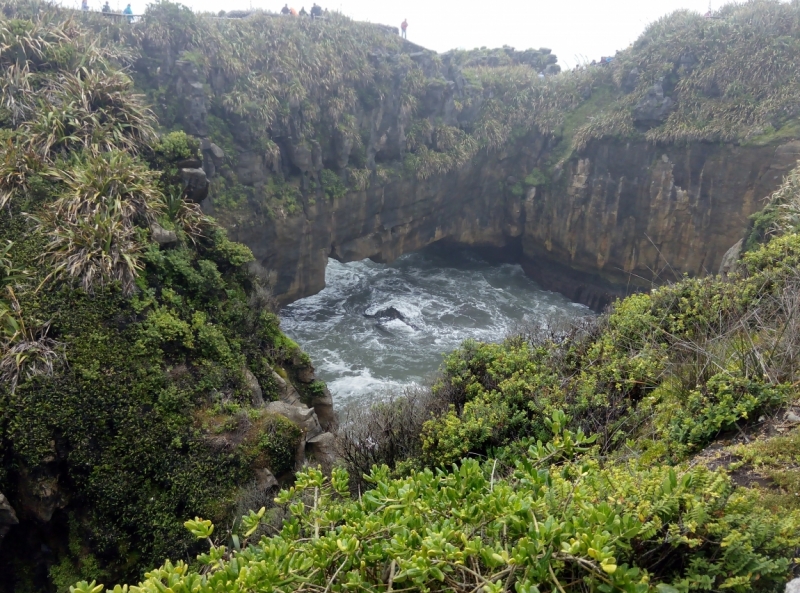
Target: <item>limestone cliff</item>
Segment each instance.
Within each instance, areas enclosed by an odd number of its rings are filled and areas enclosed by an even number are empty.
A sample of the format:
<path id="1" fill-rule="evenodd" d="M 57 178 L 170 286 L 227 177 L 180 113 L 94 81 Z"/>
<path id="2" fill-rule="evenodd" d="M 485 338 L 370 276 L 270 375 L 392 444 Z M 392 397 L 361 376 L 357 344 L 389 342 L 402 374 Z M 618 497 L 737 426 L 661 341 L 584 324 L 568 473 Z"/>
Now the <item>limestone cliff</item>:
<path id="1" fill-rule="evenodd" d="M 740 51 L 737 30 L 748 27 L 762 51 L 783 51 L 786 63 L 800 62 L 796 51 L 771 41 L 778 32 L 796 34 L 784 17 L 796 6 L 727 8 L 719 22 L 680 14 L 652 26 L 632 49 L 622 52 L 614 64 L 560 75 L 550 50 L 453 52 L 440 56 L 398 39 L 392 30 L 339 19 L 322 25 L 259 14 L 223 24 L 191 17 L 207 36 L 191 43 L 173 34 L 168 45 L 146 32 L 139 39 L 143 54 L 136 67 L 140 83 L 154 99 L 164 126 L 177 125 L 204 139 L 203 169 L 210 180 L 210 194 L 202 205 L 252 249 L 283 304 L 321 290 L 328 257 L 349 261 L 367 258 L 386 262 L 437 241 L 498 248 L 543 285 L 598 309 L 619 295 L 678 277 L 717 271 L 724 252 L 745 233 L 748 221 L 799 155 L 795 114 L 786 97 L 800 96 L 797 77 L 781 70 L 730 69 Z M 764 107 L 745 113 L 737 94 L 760 72 Z M 234 68 L 224 54 L 236 45 L 225 36 L 233 33 L 254 43 L 254 58 L 245 58 Z M 342 64 L 330 51 L 352 34 L 360 40 Z M 720 48 L 703 43 L 707 35 L 727 40 Z M 262 29 L 283 42 L 264 41 Z M 331 72 L 341 64 L 355 73 Z M 660 70 L 665 62 L 673 64 L 671 73 Z M 750 18 L 759 9 L 760 22 Z"/>
<path id="2" fill-rule="evenodd" d="M 402 255 L 442 240 L 466 245 L 504 248 L 505 258 L 521 263 L 527 273 L 546 287 L 598 309 L 617 296 L 688 274 L 699 275 L 717 271 L 725 251 L 745 233 L 749 216 L 763 207 L 762 198 L 771 192 L 800 157 L 800 142 L 758 147 L 743 147 L 705 144 L 668 148 L 629 143 L 597 142 L 561 167 L 547 185 L 528 187 L 522 197 L 511 191 L 517 180 L 547 159 L 547 140 L 537 135 L 516 147 L 512 158 L 505 152 L 480 159 L 460 171 L 423 181 L 401 180 L 359 192 L 350 192 L 335 201 L 306 202 L 300 215 L 229 221 L 231 235 L 250 246 L 265 268 L 274 271 L 274 289 L 284 303 L 315 293 L 324 287 L 324 271 L 329 256 L 345 262 L 367 258 L 387 263 Z"/>

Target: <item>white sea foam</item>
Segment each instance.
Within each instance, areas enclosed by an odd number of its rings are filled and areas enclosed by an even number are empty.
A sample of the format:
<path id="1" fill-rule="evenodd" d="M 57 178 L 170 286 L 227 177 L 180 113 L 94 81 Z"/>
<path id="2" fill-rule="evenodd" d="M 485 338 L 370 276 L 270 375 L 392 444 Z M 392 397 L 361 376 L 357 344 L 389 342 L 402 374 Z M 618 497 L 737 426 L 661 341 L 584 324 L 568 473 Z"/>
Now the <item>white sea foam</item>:
<path id="1" fill-rule="evenodd" d="M 326 271 L 326 288 L 318 294 L 292 304 L 281 312 L 283 329 L 310 354 L 321 378 L 327 382 L 339 406 L 381 398 L 422 381 L 436 371 L 444 354 L 456 348 L 467 338 L 496 342 L 525 323 L 549 323 L 591 313 L 586 307 L 572 303 L 559 294 L 542 290 L 526 277 L 519 266 L 489 264 L 468 251 L 457 251 L 435 248 L 402 257 L 389 266 L 367 261 L 344 264 L 331 260 Z M 396 310 L 403 318 L 374 317 L 390 307 Z"/>

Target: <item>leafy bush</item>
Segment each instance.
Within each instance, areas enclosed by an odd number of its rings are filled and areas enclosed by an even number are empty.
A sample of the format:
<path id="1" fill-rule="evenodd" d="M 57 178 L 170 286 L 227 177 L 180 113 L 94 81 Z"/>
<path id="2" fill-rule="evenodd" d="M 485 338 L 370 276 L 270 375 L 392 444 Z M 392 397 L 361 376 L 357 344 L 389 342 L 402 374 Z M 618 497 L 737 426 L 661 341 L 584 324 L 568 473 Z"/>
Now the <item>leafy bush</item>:
<path id="1" fill-rule="evenodd" d="M 197 572 L 179 560 L 150 572 L 135 591 L 154 592 L 167 586 L 176 591 L 294 590 L 302 586 L 334 591 L 356 588 L 373 588 L 465 591 L 538 591 L 553 588 L 565 591 L 583 591 L 587 587 L 605 591 L 682 591 L 732 588 L 739 591 L 769 591 L 783 585 L 791 566 L 793 549 L 800 544 L 799 513 L 774 514 L 762 508 L 753 493 L 735 492 L 727 476 L 699 466 L 681 470 L 665 467 L 642 470 L 627 464 L 603 466 L 587 452 L 586 438 L 563 430 L 565 416 L 553 416 L 551 446 L 535 445 L 501 477 L 495 464 L 466 460 L 449 471 L 421 471 L 400 479 L 390 479 L 388 467 L 375 467 L 368 478 L 373 487 L 354 500 L 349 495 L 347 473 L 335 468 L 329 480 L 313 468 L 298 474 L 295 486 L 278 494 L 276 501 L 290 512 L 278 533 L 251 543 L 247 539 L 268 516 L 263 509 L 246 515 L 232 549 L 213 543 L 214 529 L 210 522 L 198 518 L 185 524 L 197 538 L 212 542 L 210 551 L 198 557 L 205 570 Z M 80 583 L 73 592 L 93 592 L 96 584 Z"/>
<path id="2" fill-rule="evenodd" d="M 322 186 L 326 196 L 331 200 L 334 200 L 345 196 L 347 191 L 346 187 L 339 176 L 334 172 L 328 169 L 324 169 L 321 173 L 320 178 Z"/>
<path id="3" fill-rule="evenodd" d="M 750 419 L 754 412 L 761 410 L 766 406 L 773 406 L 787 402 L 788 398 L 789 386 L 783 385 L 773 386 L 743 378 L 732 377 L 728 374 L 715 374 L 699 389 L 691 391 L 685 401 L 680 402 L 670 423 L 669 432 L 665 435 L 671 442 L 684 444 L 695 450 L 707 444 L 722 431 L 733 428 L 738 421 Z"/>

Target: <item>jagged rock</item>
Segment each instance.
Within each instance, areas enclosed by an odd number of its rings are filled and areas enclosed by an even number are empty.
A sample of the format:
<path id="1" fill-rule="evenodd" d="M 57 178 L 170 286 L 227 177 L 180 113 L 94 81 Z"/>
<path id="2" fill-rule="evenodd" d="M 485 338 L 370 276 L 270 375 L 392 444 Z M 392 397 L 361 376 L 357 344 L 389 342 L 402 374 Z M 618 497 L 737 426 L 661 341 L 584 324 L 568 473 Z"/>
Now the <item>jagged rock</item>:
<path id="1" fill-rule="evenodd" d="M 255 470 L 256 483 L 258 488 L 263 491 L 279 486 L 279 483 L 271 471 L 265 468 L 260 468 Z"/>
<path id="2" fill-rule="evenodd" d="M 329 472 L 335 463 L 337 458 L 335 444 L 335 436 L 329 432 L 324 432 L 312 438 L 306 440 L 306 449 L 316 462 L 320 464 L 325 472 Z"/>
<path id="3" fill-rule="evenodd" d="M 313 382 L 316 379 L 315 374 L 315 370 L 313 366 L 303 366 L 298 368 L 296 372 L 297 379 L 302 383 L 309 384 Z"/>
<path id="4" fill-rule="evenodd" d="M 312 148 L 310 143 L 306 141 L 296 141 L 290 138 L 288 143 L 289 151 L 289 156 L 291 163 L 304 173 L 312 172 L 313 166 Z"/>
<path id="5" fill-rule="evenodd" d="M 13 525 L 17 525 L 19 522 L 15 511 L 1 491 L 0 493 L 0 542 L 3 539 Z"/>
<path id="6" fill-rule="evenodd" d="M 178 238 L 176 233 L 177 232 L 165 229 L 155 222 L 150 224 L 151 236 L 153 240 L 160 245 L 167 245 L 178 242 Z"/>
<path id="7" fill-rule="evenodd" d="M 290 405 L 302 405 L 300 396 L 298 392 L 291 383 L 282 378 L 278 373 L 273 370 L 272 376 L 278 387 L 278 393 L 280 401 L 284 402 Z"/>
<path id="8" fill-rule="evenodd" d="M 796 423 L 800 423 L 800 415 L 791 410 L 785 414 L 784 419 L 786 422 L 794 424 Z"/>
<path id="9" fill-rule="evenodd" d="M 326 386 L 321 394 L 315 395 L 310 402 L 316 413 L 320 424 L 322 428 L 328 431 L 334 430 L 337 424 L 336 417 L 333 407 L 333 399 L 331 394 Z"/>
<path id="10" fill-rule="evenodd" d="M 672 98 L 664 95 L 663 87 L 660 82 L 653 85 L 648 91 L 647 95 L 641 99 L 633 109 L 633 118 L 636 123 L 642 126 L 650 127 L 654 127 L 663 123 L 676 105 Z"/>
<path id="11" fill-rule="evenodd" d="M 633 92 L 638 84 L 640 76 L 640 72 L 637 68 L 633 68 L 626 76 L 622 84 L 622 89 L 627 93 Z"/>
<path id="12" fill-rule="evenodd" d="M 250 390 L 251 396 L 251 402 L 254 407 L 261 407 L 264 405 L 263 392 L 258 380 L 252 372 L 247 367 L 242 367 L 241 371 L 248 389 Z"/>
<path id="13" fill-rule="evenodd" d="M 207 99 L 204 85 L 205 79 L 194 64 L 188 60 L 179 59 L 175 63 L 176 80 L 174 91 L 178 97 L 180 103 L 179 116 L 187 133 L 201 137 L 207 136 L 207 125 L 206 121 L 207 111 Z"/>
<path id="14" fill-rule="evenodd" d="M 236 176 L 242 184 L 252 185 L 265 182 L 269 175 L 265 160 L 262 154 L 252 151 L 245 151 L 237 154 L 236 165 Z"/>
<path id="15" fill-rule="evenodd" d="M 723 256 L 718 273 L 724 278 L 736 271 L 744 240 L 740 239 L 739 241 L 729 248 Z"/>
<path id="16" fill-rule="evenodd" d="M 48 463 L 30 470 L 26 468 L 21 471 L 19 483 L 19 507 L 20 511 L 32 516 L 42 522 L 49 522 L 55 511 L 66 506 L 69 498 L 60 490 L 58 471 Z"/>
<path id="17" fill-rule="evenodd" d="M 195 203 L 200 203 L 208 196 L 209 188 L 209 181 L 203 169 L 196 168 L 180 169 L 180 174 L 184 184 L 184 190 L 186 199 Z"/>
<path id="18" fill-rule="evenodd" d="M 290 420 L 303 430 L 306 440 L 315 437 L 323 432 L 314 409 L 306 407 L 302 404 L 296 405 L 292 405 L 282 401 L 271 402 L 265 407 L 269 412 L 283 416 Z"/>
<path id="19" fill-rule="evenodd" d="M 224 164 L 225 153 L 221 148 L 207 138 L 203 138 L 201 145 L 201 149 L 203 157 L 202 167 L 209 179 L 214 177 L 216 170 Z"/>
<path id="20" fill-rule="evenodd" d="M 399 311 L 395 307 L 391 306 L 390 307 L 376 311 L 375 313 L 364 313 L 364 316 L 368 318 L 381 319 L 397 319 L 402 321 L 406 321 L 406 317 Z"/>

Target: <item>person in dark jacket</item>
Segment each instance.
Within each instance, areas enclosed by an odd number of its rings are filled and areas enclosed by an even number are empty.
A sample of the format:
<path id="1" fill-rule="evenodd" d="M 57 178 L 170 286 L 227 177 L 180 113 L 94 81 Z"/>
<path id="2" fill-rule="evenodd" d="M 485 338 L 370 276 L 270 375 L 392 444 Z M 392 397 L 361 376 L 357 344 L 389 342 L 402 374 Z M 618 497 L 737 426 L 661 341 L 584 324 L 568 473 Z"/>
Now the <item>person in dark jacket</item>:
<path id="1" fill-rule="evenodd" d="M 281 9 L 281 13 L 282 15 L 286 15 L 290 14 L 290 10 L 287 3 L 285 6 Z"/>
<path id="2" fill-rule="evenodd" d="M 301 9 L 299 13 L 299 16 L 308 16 L 308 13 L 306 12 L 304 7 L 301 7 Z"/>
<path id="3" fill-rule="evenodd" d="M 106 0 L 106 1 L 102 7 L 101 11 L 103 12 L 101 13 L 110 13 L 111 11 L 111 9 L 108 0 Z"/>
<path id="4" fill-rule="evenodd" d="M 312 19 L 318 18 L 322 16 L 322 9 L 318 4 L 314 3 L 311 9 L 310 14 Z"/>

